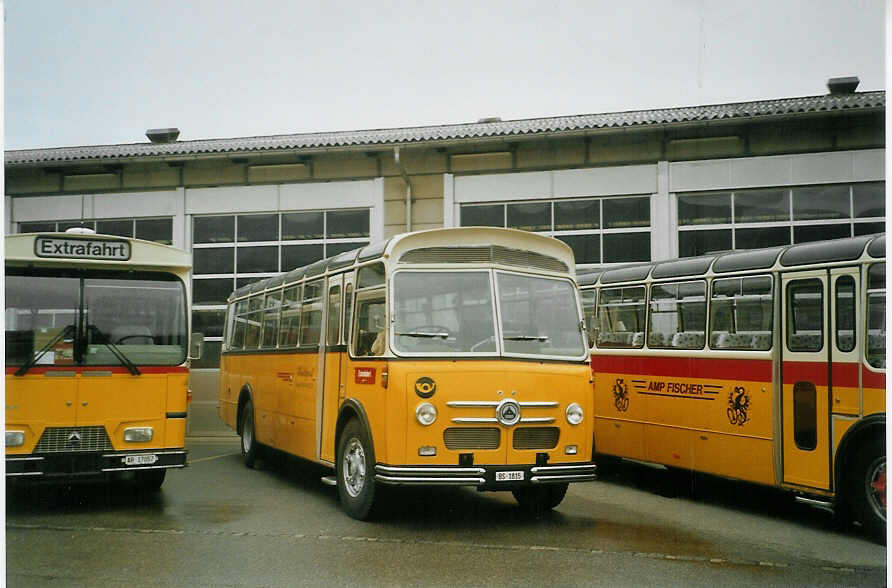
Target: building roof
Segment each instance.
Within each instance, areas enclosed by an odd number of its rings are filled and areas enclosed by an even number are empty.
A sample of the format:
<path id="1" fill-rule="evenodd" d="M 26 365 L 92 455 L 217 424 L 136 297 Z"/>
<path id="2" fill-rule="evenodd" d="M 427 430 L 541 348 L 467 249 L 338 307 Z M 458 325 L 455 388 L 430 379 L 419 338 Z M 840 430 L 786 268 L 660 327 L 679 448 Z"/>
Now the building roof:
<path id="1" fill-rule="evenodd" d="M 167 158 L 190 157 L 220 154 L 246 154 L 284 150 L 387 147 L 486 138 L 505 138 L 571 132 L 576 132 L 734 119 L 754 119 L 762 117 L 798 115 L 833 111 L 885 109 L 885 91 L 865 92 L 674 108 L 540 118 L 417 127 L 261 136 L 223 139 L 68 147 L 6 151 L 5 166 L 82 162 L 100 160 L 162 157 Z"/>

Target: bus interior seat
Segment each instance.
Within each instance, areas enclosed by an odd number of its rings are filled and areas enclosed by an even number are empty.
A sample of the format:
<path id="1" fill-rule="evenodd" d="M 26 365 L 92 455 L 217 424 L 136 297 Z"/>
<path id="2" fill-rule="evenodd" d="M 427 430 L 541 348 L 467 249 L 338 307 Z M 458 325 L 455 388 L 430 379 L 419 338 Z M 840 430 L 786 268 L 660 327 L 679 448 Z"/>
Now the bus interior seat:
<path id="1" fill-rule="evenodd" d="M 745 333 L 723 333 L 718 339 L 716 347 L 723 349 L 752 349 L 753 338 L 752 335 Z"/>
<path id="2" fill-rule="evenodd" d="M 769 332 L 759 332 L 752 335 L 752 348 L 755 350 L 769 350 L 772 345 L 772 334 Z"/>
<path id="3" fill-rule="evenodd" d="M 632 342 L 632 346 L 638 348 L 644 346 L 644 332 L 637 332 L 633 334 Z"/>
<path id="4" fill-rule="evenodd" d="M 728 334 L 728 331 L 712 331 L 710 335 L 710 348 L 717 348 L 719 345 L 718 340 L 719 342 L 720 337 L 724 336 L 724 335 Z"/>
<path id="5" fill-rule="evenodd" d="M 676 348 L 691 349 L 698 349 L 702 348 L 705 341 L 705 334 L 702 332 L 691 331 L 675 333 L 672 338 L 671 346 Z"/>
<path id="6" fill-rule="evenodd" d="M 666 347 L 667 338 L 665 334 L 657 331 L 653 331 L 649 333 L 648 344 L 649 347 Z"/>
<path id="7" fill-rule="evenodd" d="M 794 351 L 799 351 L 820 350 L 822 346 L 822 336 L 818 333 L 803 333 L 805 332 L 792 334 L 789 339 L 789 348 Z"/>
<path id="8" fill-rule="evenodd" d="M 850 350 L 854 348 L 854 334 L 850 331 L 845 332 L 837 332 L 837 347 L 841 350 Z"/>

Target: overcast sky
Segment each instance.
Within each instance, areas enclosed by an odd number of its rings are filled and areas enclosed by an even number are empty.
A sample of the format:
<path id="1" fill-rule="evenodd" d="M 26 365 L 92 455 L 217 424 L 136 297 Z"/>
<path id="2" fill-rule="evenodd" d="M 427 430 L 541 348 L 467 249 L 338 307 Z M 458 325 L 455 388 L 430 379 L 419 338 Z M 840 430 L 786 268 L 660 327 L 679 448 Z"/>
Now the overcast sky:
<path id="1" fill-rule="evenodd" d="M 144 142 L 146 128 L 179 127 L 181 140 L 462 123 L 490 116 L 514 119 L 696 105 L 824 94 L 829 77 L 856 75 L 862 79 L 858 91 L 885 89 L 884 0 L 750 0 L 744 1 L 676 0 L 547 1 L 507 0 L 387 1 L 205 0 L 5 0 L 5 146 L 10 149 Z"/>

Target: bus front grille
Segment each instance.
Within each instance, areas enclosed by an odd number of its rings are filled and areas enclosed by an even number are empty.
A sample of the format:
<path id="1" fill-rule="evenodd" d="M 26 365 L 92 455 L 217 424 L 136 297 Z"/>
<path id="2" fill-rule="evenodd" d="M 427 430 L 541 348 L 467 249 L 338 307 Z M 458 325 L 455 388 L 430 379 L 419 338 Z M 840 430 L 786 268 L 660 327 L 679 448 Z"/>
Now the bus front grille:
<path id="1" fill-rule="evenodd" d="M 49 427 L 45 429 L 33 452 L 35 453 L 87 452 L 106 451 L 114 449 L 103 426 L 90 426 L 88 427 Z"/>
<path id="2" fill-rule="evenodd" d="M 513 448 L 517 450 L 541 450 L 554 449 L 558 443 L 560 431 L 558 427 L 520 427 L 515 430 L 513 434 Z"/>
<path id="3" fill-rule="evenodd" d="M 444 441 L 447 449 L 453 450 L 476 449 L 497 449 L 500 444 L 500 433 L 499 429 L 494 427 L 480 428 L 451 427 L 444 430 Z"/>

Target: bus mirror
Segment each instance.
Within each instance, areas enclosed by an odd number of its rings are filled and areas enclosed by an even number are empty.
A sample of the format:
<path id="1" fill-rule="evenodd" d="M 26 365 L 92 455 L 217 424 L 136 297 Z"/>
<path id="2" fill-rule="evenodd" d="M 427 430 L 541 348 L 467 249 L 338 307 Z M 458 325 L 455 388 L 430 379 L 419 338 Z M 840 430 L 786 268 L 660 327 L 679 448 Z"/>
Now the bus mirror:
<path id="1" fill-rule="evenodd" d="M 190 339 L 190 347 L 189 358 L 195 360 L 200 359 L 203 345 L 204 341 L 204 337 L 203 333 L 192 333 Z"/>

